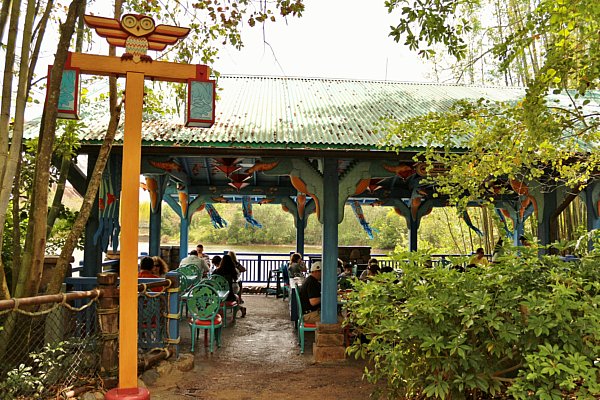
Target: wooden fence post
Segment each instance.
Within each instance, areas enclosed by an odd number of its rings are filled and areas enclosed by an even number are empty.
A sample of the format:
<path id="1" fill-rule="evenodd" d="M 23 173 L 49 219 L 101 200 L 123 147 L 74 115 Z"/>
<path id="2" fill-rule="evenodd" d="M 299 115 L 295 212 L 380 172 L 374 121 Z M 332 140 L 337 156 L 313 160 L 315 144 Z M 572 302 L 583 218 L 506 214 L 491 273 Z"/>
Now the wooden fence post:
<path id="1" fill-rule="evenodd" d="M 107 378 L 112 378 L 116 379 L 118 372 L 118 360 L 119 310 L 119 295 L 117 287 L 117 281 L 118 275 L 115 273 L 99 273 L 97 276 L 98 285 L 101 292 L 97 312 L 101 337 L 101 374 Z"/>

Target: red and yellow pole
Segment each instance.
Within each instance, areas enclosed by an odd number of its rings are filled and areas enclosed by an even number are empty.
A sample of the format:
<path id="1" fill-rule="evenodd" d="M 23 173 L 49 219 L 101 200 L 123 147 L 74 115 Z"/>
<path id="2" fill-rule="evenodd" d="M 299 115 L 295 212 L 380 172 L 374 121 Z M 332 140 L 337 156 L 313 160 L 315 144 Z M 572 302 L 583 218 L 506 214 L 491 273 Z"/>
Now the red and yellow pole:
<path id="1" fill-rule="evenodd" d="M 108 392 L 105 398 L 109 400 L 114 399 L 124 400 L 151 399 L 147 388 L 138 388 L 137 379 L 137 333 L 138 311 L 137 307 L 138 257 L 139 199 L 139 181 L 141 161 L 141 140 L 142 118 L 144 86 L 144 74 L 139 72 L 128 72 L 126 76 L 125 107 L 125 119 L 123 149 L 121 207 L 122 228 L 121 233 L 120 270 L 120 300 L 119 339 L 120 343 L 119 366 L 119 387 Z"/>

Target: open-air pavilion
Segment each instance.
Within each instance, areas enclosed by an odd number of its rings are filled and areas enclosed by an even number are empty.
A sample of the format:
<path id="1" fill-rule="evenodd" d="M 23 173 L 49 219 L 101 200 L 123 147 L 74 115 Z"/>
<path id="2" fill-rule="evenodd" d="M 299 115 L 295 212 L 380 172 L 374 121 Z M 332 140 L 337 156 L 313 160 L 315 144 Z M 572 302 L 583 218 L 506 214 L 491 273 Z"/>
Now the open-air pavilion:
<path id="1" fill-rule="evenodd" d="M 323 225 L 324 293 L 335 293 L 335 266 L 338 255 L 337 225 L 344 217 L 344 204 L 354 201 L 392 207 L 405 218 L 410 234 L 410 250 L 417 250 L 417 232 L 421 219 L 435 207 L 446 206 L 446 199 L 434 195 L 436 186 L 424 183 L 425 167 L 412 159 L 420 147 L 407 148 L 397 153 L 381 147 L 385 136 L 385 118 L 402 119 L 430 112 L 447 110 L 456 100 L 484 98 L 495 101 L 515 101 L 525 94 L 522 88 L 509 88 L 332 79 L 243 76 L 221 76 L 218 82 L 220 99 L 216 102 L 216 121 L 210 129 L 187 128 L 171 119 L 146 115 L 142 127 L 142 172 L 151 198 L 150 237 L 150 255 L 159 255 L 161 210 L 166 203 L 180 216 L 180 249 L 187 249 L 189 222 L 194 212 L 218 202 L 245 202 L 281 204 L 283 209 L 293 215 L 297 230 L 297 252 L 304 253 L 304 226 L 313 212 Z M 100 271 L 102 252 L 118 240 L 121 155 L 123 132 L 122 126 L 117 134 L 96 206 L 86 228 L 83 276 L 93 276 Z M 512 220 L 514 244 L 522 233 L 525 220 L 538 209 L 538 236 L 541 244 L 549 244 L 557 215 L 578 195 L 559 187 L 496 198 L 497 207 Z M 108 109 L 98 103 L 90 113 L 84 111 L 80 153 L 88 155 L 88 171 L 84 173 L 72 166 L 69 179 L 77 191 L 84 192 L 108 124 Z M 592 183 L 580 194 L 585 197 L 589 229 L 600 227 L 599 207 L 600 185 Z M 335 318 L 335 305 L 325 303 L 324 319 Z M 457 137 L 456 151 L 465 151 Z M 38 129 L 33 122 L 28 129 Z"/>

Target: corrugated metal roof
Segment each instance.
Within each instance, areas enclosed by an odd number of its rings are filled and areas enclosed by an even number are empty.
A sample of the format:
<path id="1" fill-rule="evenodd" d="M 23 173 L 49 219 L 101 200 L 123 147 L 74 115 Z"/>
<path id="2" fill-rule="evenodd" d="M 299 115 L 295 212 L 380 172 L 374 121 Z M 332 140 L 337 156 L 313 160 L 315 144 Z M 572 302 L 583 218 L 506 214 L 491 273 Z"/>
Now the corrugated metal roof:
<path id="1" fill-rule="evenodd" d="M 143 140 L 145 145 L 214 146 L 265 148 L 291 148 L 374 149 L 380 144 L 385 134 L 376 131 L 380 118 L 389 117 L 403 119 L 424 114 L 428 112 L 447 110 L 457 100 L 483 98 L 496 101 L 514 101 L 524 97 L 524 88 L 490 87 L 337 79 L 246 76 L 221 76 L 218 81 L 220 99 L 216 103 L 217 116 L 215 124 L 210 129 L 186 128 L 175 118 L 160 118 L 146 116 L 143 126 Z M 82 113 L 86 125 L 81 134 L 82 141 L 91 144 L 102 140 L 108 123 L 108 111 L 98 113 L 97 109 Z M 123 140 L 122 125 L 116 136 L 117 143 Z M 28 124 L 28 129 L 34 129 L 35 121 Z"/>

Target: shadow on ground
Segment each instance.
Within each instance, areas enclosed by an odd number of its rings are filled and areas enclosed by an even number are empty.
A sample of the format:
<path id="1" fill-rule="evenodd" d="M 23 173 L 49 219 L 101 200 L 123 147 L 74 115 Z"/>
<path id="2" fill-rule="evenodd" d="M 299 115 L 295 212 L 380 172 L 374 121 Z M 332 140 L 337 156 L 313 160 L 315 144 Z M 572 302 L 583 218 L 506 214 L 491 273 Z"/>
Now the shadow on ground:
<path id="1" fill-rule="evenodd" d="M 312 353 L 313 333 L 307 333 L 305 354 L 300 354 L 293 323 L 289 320 L 288 301 L 262 295 L 244 295 L 247 317 L 230 324 L 223 330 L 223 345 L 211 355 L 201 340 L 197 342 L 194 357 L 194 369 L 185 373 L 173 368 L 162 374 L 154 384 L 148 386 L 153 400 L 172 399 L 200 399 L 209 400 L 232 399 L 259 399 L 277 400 L 306 398 L 319 400 L 332 399 L 368 399 L 372 386 L 361 379 L 364 362 L 351 359 L 333 364 L 314 364 Z M 183 354 L 189 354 L 191 346 L 189 327 L 182 322 L 180 348 Z"/>

